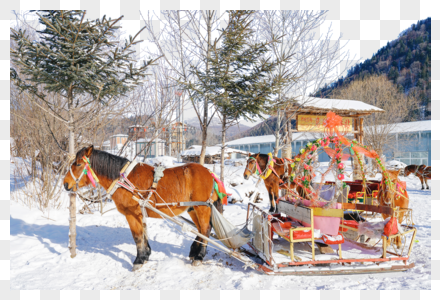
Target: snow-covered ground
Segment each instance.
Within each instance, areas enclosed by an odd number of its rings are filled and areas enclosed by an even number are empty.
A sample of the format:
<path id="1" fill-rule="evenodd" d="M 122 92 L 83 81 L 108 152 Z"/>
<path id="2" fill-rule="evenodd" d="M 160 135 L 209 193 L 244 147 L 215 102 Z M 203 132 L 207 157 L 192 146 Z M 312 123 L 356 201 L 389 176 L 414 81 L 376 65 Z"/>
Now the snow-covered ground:
<path id="1" fill-rule="evenodd" d="M 149 262 L 138 271 L 130 272 L 136 255 L 135 245 L 125 217 L 114 209 L 102 215 L 96 210 L 93 214 L 77 215 L 77 257 L 71 260 L 68 245 L 68 227 L 67 192 L 65 196 L 65 209 L 51 211 L 47 220 L 37 208 L 30 209 L 12 200 L 10 209 L 11 231 L 11 289 L 44 289 L 48 290 L 69 289 L 255 289 L 380 289 L 411 290 L 430 289 L 431 269 L 431 217 L 430 190 L 421 191 L 420 180 L 411 178 L 400 178 L 406 181 L 415 223 L 418 230 L 410 261 L 416 264 L 414 268 L 404 272 L 379 274 L 341 276 L 267 276 L 251 269 L 244 270 L 243 264 L 215 248 L 210 248 L 202 266 L 193 267 L 188 258 L 190 246 L 194 238 L 191 234 L 184 235 L 172 223 L 159 219 L 148 219 L 149 241 L 153 251 Z M 232 193 L 232 198 L 244 201 L 225 206 L 224 216 L 236 225 L 244 224 L 249 199 L 245 194 L 255 189 L 256 179 L 252 178 L 246 181 L 243 177 L 244 166 L 238 167 L 226 165 L 226 186 L 228 193 Z M 264 201 L 258 204 L 264 210 L 269 210 L 268 195 L 263 183 L 258 188 Z M 172 158 L 163 158 L 164 164 L 168 167 L 175 165 Z M 105 208 L 106 211 L 114 207 L 114 203 L 108 203 Z M 76 206 L 80 208 L 84 205 L 79 199 Z M 214 170 L 219 173 L 219 164 Z M 212 170 L 214 165 L 206 165 Z M 15 188 L 11 182 L 11 192 Z M 230 183 L 238 184 L 233 188 Z M 23 187 L 19 185 L 16 191 Z"/>

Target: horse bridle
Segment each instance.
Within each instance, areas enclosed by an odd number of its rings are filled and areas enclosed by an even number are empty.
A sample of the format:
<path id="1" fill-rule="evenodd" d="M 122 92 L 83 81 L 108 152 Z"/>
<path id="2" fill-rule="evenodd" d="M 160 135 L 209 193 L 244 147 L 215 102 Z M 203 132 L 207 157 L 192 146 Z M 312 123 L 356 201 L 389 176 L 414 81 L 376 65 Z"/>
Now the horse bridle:
<path id="1" fill-rule="evenodd" d="M 248 162 L 246 166 L 246 170 L 248 170 L 252 175 L 256 173 L 257 169 L 256 171 L 257 165 L 256 167 L 257 162 L 255 158 L 251 157 L 248 159 L 251 159 L 255 161 L 254 171 L 252 171 L 248 168 L 249 162 Z"/>
<path id="2" fill-rule="evenodd" d="M 78 185 L 83 176 L 86 174 L 86 170 L 88 162 L 87 163 L 88 159 L 86 156 L 83 156 L 83 160 L 85 161 L 85 164 L 80 176 L 77 179 L 74 175 L 72 171 L 72 165 L 69 169 L 70 173 L 72 177 L 75 181 L 75 185 L 76 185 L 78 189 Z"/>

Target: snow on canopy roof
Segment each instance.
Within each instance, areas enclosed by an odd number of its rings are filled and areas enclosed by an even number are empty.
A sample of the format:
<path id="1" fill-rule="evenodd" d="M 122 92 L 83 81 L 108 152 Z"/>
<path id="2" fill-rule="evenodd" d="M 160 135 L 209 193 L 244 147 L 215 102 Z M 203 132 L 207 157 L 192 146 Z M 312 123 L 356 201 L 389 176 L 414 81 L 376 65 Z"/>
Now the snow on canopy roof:
<path id="1" fill-rule="evenodd" d="M 424 120 L 426 121 L 407 122 L 401 123 L 397 123 L 395 127 L 389 132 L 391 133 L 419 132 L 424 131 L 431 131 L 431 120 Z M 264 135 L 262 136 L 254 136 L 246 137 L 231 141 L 225 143 L 230 146 L 236 145 L 257 144 L 270 143 L 274 143 L 275 139 L 274 135 Z M 311 140 L 318 138 L 316 137 L 322 136 L 322 133 L 297 132 L 292 134 L 292 141 Z M 364 129 L 367 130 L 368 126 Z"/>
<path id="2" fill-rule="evenodd" d="M 181 152 L 181 156 L 196 156 L 200 155 L 202 146 L 193 145 L 188 149 Z M 210 147 L 206 147 L 206 151 L 205 155 L 207 156 L 211 156 L 220 155 L 221 153 L 221 147 L 219 146 L 214 146 Z M 231 153 L 237 153 L 248 154 L 248 152 L 226 147 L 225 152 L 226 154 Z"/>
<path id="3" fill-rule="evenodd" d="M 300 111 L 308 111 L 308 110 L 317 112 L 325 110 L 327 111 L 331 110 L 335 112 L 335 113 L 343 111 L 346 112 L 359 113 L 363 113 L 384 112 L 384 110 L 380 108 L 374 106 L 357 100 L 347 100 L 335 99 L 321 98 L 307 97 L 303 97 L 302 99 L 294 101 L 296 102 L 295 106 L 301 106 Z"/>

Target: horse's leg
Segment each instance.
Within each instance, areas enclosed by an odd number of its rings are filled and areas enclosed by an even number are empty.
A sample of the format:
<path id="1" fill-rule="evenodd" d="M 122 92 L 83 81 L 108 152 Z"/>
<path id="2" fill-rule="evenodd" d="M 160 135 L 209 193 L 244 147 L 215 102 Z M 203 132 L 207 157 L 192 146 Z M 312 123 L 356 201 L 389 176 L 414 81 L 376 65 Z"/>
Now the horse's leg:
<path id="1" fill-rule="evenodd" d="M 201 238 L 197 236 L 190 248 L 189 258 L 194 261 L 194 257 L 196 256 L 196 254 L 200 252 L 200 248 L 202 240 Z M 197 229 L 200 233 L 200 227 L 196 212 L 195 211 L 193 207 L 192 207 L 187 211 L 197 228 Z"/>
<path id="2" fill-rule="evenodd" d="M 276 209 L 275 200 L 277 199 L 274 199 L 275 197 L 274 189 L 272 184 L 268 183 L 267 184 L 265 180 L 266 189 L 267 189 L 269 195 L 270 207 L 269 213 L 274 213 Z"/>
<path id="3" fill-rule="evenodd" d="M 421 182 L 422 186 L 422 190 L 424 190 L 425 189 L 424 184 L 423 178 L 424 177 L 420 176 L 418 177 Z"/>
<path id="4" fill-rule="evenodd" d="M 278 208 L 276 204 L 276 200 L 278 199 L 279 195 L 279 187 L 276 183 L 274 190 L 273 188 L 273 205 L 271 202 L 271 206 L 272 204 L 274 208 L 274 213 L 279 213 Z"/>
<path id="5" fill-rule="evenodd" d="M 188 213 L 194 222 L 199 232 L 209 238 L 211 230 L 211 222 L 210 224 L 211 216 L 211 208 L 204 206 L 196 206 L 190 211 L 189 209 Z M 204 258 L 206 254 L 207 241 L 199 237 L 197 237 L 191 246 L 189 257 L 193 260 L 192 265 L 196 266 L 200 265 Z"/>
<path id="6" fill-rule="evenodd" d="M 427 177 L 423 177 L 424 180 L 426 185 L 426 189 L 429 189 L 428 182 L 427 183 L 428 178 Z"/>
<path id="7" fill-rule="evenodd" d="M 136 245 L 137 251 L 137 255 L 135 261 L 133 262 L 133 266 L 132 271 L 135 271 L 141 268 L 144 263 L 147 262 L 151 253 L 151 249 L 148 240 L 146 229 L 146 224 L 143 224 L 142 219 L 142 214 L 140 215 L 127 214 L 126 217 Z"/>

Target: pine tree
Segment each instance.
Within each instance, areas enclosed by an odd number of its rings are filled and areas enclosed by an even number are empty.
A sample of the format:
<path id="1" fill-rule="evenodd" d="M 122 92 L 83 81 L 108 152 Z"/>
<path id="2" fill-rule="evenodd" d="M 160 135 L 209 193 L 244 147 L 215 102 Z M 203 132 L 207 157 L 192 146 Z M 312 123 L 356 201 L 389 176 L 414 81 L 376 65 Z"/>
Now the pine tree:
<path id="1" fill-rule="evenodd" d="M 229 11 L 229 22 L 227 27 L 222 30 L 221 40 L 216 40 L 214 44 L 221 43 L 221 45 L 214 47 L 209 61 L 210 69 L 206 72 L 192 70 L 199 79 L 200 85 L 190 87 L 192 91 L 200 96 L 208 96 L 221 116 L 222 128 L 221 180 L 224 176 L 224 153 L 227 125 L 241 118 L 250 119 L 261 116 L 273 108 L 274 103 L 270 97 L 274 92 L 276 88 L 280 88 L 284 83 L 291 79 L 289 74 L 284 74 L 275 78 L 270 78 L 270 74 L 278 64 L 286 62 L 289 58 L 279 61 L 274 61 L 265 57 L 269 50 L 268 42 L 258 43 L 252 43 L 251 18 L 255 11 Z M 277 42 L 275 37 L 271 42 Z"/>
<path id="2" fill-rule="evenodd" d="M 17 48 L 11 48 L 11 58 L 16 67 L 11 69 L 11 79 L 21 91 L 36 99 L 35 103 L 40 107 L 62 121 L 69 130 L 69 154 L 71 159 L 75 154 L 74 144 L 75 138 L 75 129 L 81 126 L 81 122 L 87 114 L 95 114 L 101 105 L 105 105 L 130 91 L 142 82 L 146 75 L 147 68 L 153 61 L 144 62 L 141 67 L 136 67 L 131 47 L 141 41 L 134 41 L 140 32 L 126 41 L 124 46 L 120 47 L 119 42 L 116 38 L 116 33 L 119 28 L 118 23 L 122 17 L 113 20 L 105 16 L 100 19 L 92 21 L 85 19 L 86 11 L 68 11 L 53 10 L 38 12 L 39 22 L 44 29 L 38 32 L 39 40 L 31 41 L 24 30 L 15 31 L 11 29 L 11 39 L 17 43 Z M 76 201 L 75 194 L 70 194 L 70 222 L 69 243 L 72 258 L 76 256 Z M 65 102 L 60 104 L 51 102 L 50 93 L 55 93 L 64 97 Z M 66 114 L 58 114 L 54 108 L 58 105 L 64 107 Z M 95 103 L 100 105 L 94 105 L 92 110 L 87 109 Z M 44 103 L 44 107 L 39 103 Z"/>

